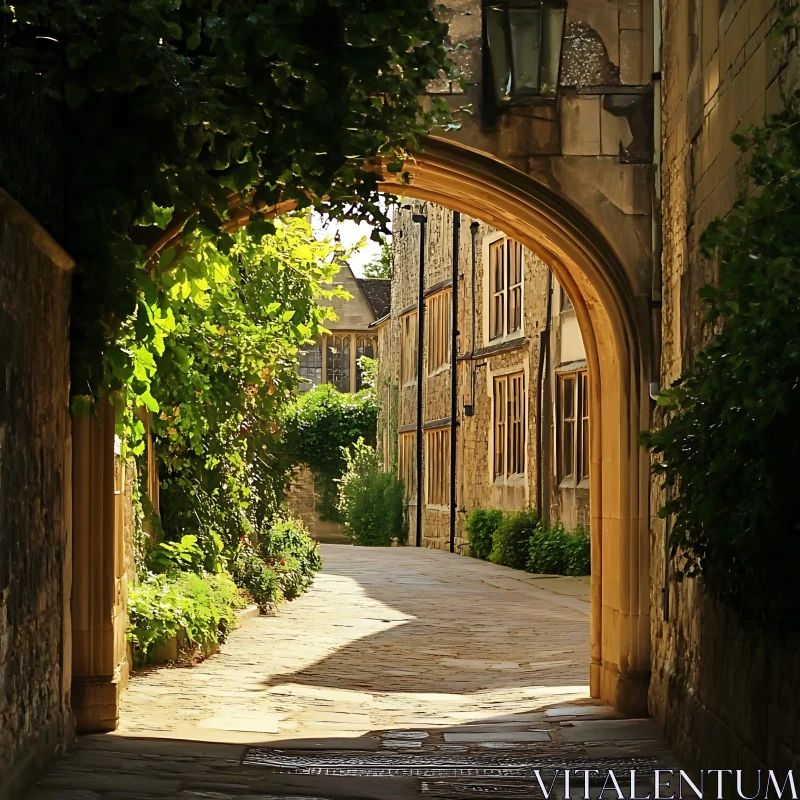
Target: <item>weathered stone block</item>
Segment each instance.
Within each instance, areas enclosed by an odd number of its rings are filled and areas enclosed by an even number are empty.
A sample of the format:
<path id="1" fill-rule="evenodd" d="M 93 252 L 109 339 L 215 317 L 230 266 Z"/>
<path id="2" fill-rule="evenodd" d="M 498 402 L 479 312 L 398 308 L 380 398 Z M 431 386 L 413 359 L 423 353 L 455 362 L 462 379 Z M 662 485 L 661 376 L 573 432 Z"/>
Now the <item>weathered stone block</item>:
<path id="1" fill-rule="evenodd" d="M 599 155 L 601 151 L 601 133 L 600 128 L 601 96 L 569 96 L 565 95 L 561 102 L 561 118 L 562 154 L 567 155 Z"/>

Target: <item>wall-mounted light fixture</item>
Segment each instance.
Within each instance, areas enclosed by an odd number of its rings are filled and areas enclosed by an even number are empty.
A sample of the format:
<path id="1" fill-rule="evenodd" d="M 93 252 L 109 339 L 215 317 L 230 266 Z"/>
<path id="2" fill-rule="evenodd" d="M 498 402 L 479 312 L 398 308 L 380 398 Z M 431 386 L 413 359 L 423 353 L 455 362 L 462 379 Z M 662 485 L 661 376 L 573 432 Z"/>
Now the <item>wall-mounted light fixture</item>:
<path id="1" fill-rule="evenodd" d="M 565 0 L 483 0 L 484 53 L 484 70 L 482 80 L 487 91 L 484 95 L 489 104 L 494 105 L 494 115 L 505 106 L 532 104 L 546 98 L 555 98 L 557 94 L 567 5 Z"/>

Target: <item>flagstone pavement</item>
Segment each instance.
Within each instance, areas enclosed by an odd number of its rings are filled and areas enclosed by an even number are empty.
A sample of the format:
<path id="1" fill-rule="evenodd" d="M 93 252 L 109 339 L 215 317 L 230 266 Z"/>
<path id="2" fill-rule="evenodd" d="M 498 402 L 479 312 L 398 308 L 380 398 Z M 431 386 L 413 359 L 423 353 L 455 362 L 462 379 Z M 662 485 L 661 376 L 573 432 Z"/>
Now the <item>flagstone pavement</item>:
<path id="1" fill-rule="evenodd" d="M 282 607 L 278 616 L 246 619 L 216 655 L 191 668 L 161 668 L 136 674 L 123 698 L 119 730 L 112 734 L 83 737 L 29 795 L 35 800 L 130 800 L 148 798 L 275 800 L 279 798 L 543 797 L 533 770 L 538 765 L 552 777 L 559 765 L 580 768 L 607 763 L 625 770 L 672 763 L 657 728 L 650 720 L 625 720 L 588 696 L 590 603 L 588 579 L 533 575 L 442 552 L 412 548 L 365 548 L 323 544 L 323 569 L 308 594 Z"/>

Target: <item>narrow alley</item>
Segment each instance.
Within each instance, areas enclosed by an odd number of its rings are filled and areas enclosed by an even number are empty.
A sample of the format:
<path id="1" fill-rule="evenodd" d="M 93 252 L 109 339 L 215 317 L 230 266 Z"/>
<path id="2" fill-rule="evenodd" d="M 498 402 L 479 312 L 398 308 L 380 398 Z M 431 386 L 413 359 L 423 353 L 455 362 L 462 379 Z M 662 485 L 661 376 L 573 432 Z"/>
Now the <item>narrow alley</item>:
<path id="1" fill-rule="evenodd" d="M 123 699 L 120 729 L 112 734 L 85 737 L 35 789 L 34 800 L 86 800 L 274 798 L 541 797 L 532 769 L 548 770 L 547 787 L 557 767 L 627 770 L 669 766 L 670 758 L 655 725 L 648 720 L 624 720 L 610 707 L 594 703 L 588 695 L 589 579 L 537 576 L 434 550 L 405 548 L 361 548 L 322 544 L 323 570 L 309 593 L 284 607 L 278 616 L 246 618 L 217 655 L 191 669 L 157 669 L 136 675 Z M 584 797 L 582 785 L 568 796 Z"/>

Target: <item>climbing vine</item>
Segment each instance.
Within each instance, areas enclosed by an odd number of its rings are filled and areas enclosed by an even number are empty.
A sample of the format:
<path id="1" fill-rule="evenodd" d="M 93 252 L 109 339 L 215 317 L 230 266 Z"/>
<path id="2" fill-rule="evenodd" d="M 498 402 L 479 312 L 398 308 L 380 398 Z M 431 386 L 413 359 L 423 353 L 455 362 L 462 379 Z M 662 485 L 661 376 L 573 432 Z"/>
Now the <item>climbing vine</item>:
<path id="1" fill-rule="evenodd" d="M 399 173 L 404 153 L 419 145 L 421 136 L 448 116 L 443 101 L 426 111 L 417 100 L 430 80 L 453 72 L 444 45 L 446 26 L 438 21 L 426 0 L 276 0 L 258 4 L 243 0 L 23 0 L 0 7 L 5 26 L 2 71 L 35 75 L 42 92 L 64 99 L 69 211 L 66 247 L 77 260 L 72 309 L 72 388 L 77 397 L 126 388 L 138 402 L 153 408 L 150 359 L 173 326 L 170 305 L 174 291 L 188 298 L 213 278 L 214 260 L 197 257 L 197 243 L 229 254 L 237 243 L 231 232 L 245 222 L 256 239 L 274 230 L 263 214 L 277 204 L 316 205 L 334 215 L 386 223 L 378 198 L 378 175 L 365 165 L 365 158 L 382 157 Z"/>
<path id="2" fill-rule="evenodd" d="M 718 284 L 701 289 L 706 319 L 718 331 L 678 382 L 658 398 L 668 420 L 663 427 L 643 436 L 644 443 L 662 457 L 653 466 L 674 489 L 673 498 L 661 510 L 661 516 L 673 515 L 671 543 L 679 558 L 678 577 L 701 577 L 708 592 L 758 622 L 796 625 L 800 598 L 795 573 L 800 556 L 800 520 L 795 472 L 800 452 L 800 112 L 791 107 L 759 127 L 733 139 L 745 155 L 748 184 L 726 217 L 712 222 L 699 241 L 703 256 L 718 261 Z"/>

